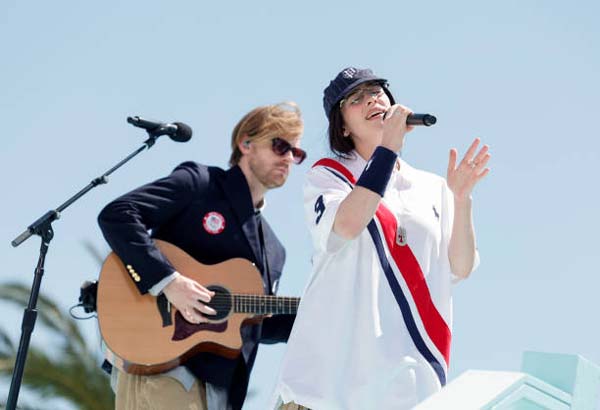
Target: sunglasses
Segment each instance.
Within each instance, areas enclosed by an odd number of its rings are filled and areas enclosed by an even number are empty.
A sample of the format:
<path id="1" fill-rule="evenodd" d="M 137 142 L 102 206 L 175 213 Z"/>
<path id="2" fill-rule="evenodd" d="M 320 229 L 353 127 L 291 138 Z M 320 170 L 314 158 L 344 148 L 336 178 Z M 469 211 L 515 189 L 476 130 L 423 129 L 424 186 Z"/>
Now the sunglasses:
<path id="1" fill-rule="evenodd" d="M 364 101 L 365 97 L 373 98 L 377 98 L 381 97 L 384 93 L 384 89 L 379 85 L 369 86 L 361 88 L 355 90 L 349 95 L 345 98 L 340 101 L 340 109 L 342 109 L 344 104 L 348 102 L 351 106 L 355 106 L 360 104 Z"/>
<path id="2" fill-rule="evenodd" d="M 290 151 L 292 152 L 293 160 L 294 164 L 300 164 L 304 161 L 307 156 L 306 152 L 300 148 L 294 147 L 286 140 L 278 137 L 272 138 L 272 149 L 274 153 L 280 156 L 286 155 Z"/>

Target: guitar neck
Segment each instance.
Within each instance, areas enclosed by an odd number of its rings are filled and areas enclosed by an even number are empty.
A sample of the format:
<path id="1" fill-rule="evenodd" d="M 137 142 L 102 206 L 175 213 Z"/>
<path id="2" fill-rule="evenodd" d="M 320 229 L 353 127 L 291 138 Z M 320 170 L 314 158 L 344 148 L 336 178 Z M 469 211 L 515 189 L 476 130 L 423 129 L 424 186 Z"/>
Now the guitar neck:
<path id="1" fill-rule="evenodd" d="M 266 295 L 234 294 L 234 304 L 233 308 L 235 313 L 250 313 L 262 315 L 271 314 L 296 314 L 300 299 L 297 297 L 282 297 Z"/>

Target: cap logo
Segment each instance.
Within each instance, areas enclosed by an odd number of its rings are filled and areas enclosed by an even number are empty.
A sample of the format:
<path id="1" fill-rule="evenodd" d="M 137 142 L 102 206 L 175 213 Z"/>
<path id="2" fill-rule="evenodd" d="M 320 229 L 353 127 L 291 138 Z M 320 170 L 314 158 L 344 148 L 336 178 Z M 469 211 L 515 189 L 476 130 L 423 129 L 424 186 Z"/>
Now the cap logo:
<path id="1" fill-rule="evenodd" d="M 342 76 L 349 79 L 353 78 L 356 73 L 357 73 L 357 69 L 353 67 L 351 67 L 346 69 L 342 72 Z"/>

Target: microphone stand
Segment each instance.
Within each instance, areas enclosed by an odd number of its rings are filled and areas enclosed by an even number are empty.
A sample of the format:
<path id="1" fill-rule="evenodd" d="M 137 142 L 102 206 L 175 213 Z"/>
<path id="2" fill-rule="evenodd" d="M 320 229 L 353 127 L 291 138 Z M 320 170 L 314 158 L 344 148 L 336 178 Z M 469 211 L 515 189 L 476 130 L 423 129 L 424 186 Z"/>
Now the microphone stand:
<path id="1" fill-rule="evenodd" d="M 27 229 L 11 242 L 12 246 L 16 247 L 33 235 L 39 235 L 42 239 L 38 262 L 34 272 L 34 277 L 28 305 L 24 311 L 21 329 L 22 333 L 14 367 L 8 399 L 6 405 L 6 410 L 15 410 L 21 385 L 23 374 L 31 337 L 37 317 L 36 307 L 44 269 L 45 257 L 54 234 L 51 223 L 61 217 L 61 212 L 95 187 L 108 182 L 108 176 L 145 149 L 150 149 L 160 135 L 154 130 L 147 130 L 149 137 L 143 145 L 107 171 L 101 176 L 94 179 L 85 187 L 57 208 L 49 211 L 30 225 Z"/>

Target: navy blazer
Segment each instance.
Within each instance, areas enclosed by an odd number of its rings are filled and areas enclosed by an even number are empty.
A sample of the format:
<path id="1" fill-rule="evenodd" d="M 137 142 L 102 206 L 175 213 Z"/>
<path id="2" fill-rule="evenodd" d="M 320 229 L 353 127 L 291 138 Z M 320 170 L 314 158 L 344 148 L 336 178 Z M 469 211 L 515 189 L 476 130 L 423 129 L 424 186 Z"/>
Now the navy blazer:
<path id="1" fill-rule="evenodd" d="M 176 270 L 154 245 L 152 238 L 160 239 L 174 244 L 204 264 L 213 264 L 237 257 L 245 258 L 255 263 L 262 275 L 265 293 L 275 294 L 285 260 L 285 250 L 264 218 L 261 218 L 270 279 L 264 266 L 257 221 L 247 181 L 240 168 L 235 166 L 226 171 L 216 167 L 209 167 L 193 162 L 186 162 L 179 165 L 170 175 L 125 194 L 107 205 L 101 212 L 98 218 L 100 227 L 108 243 L 125 265 L 131 265 L 132 279 L 142 294 L 147 293 L 151 287 Z M 234 408 L 241 408 L 247 391 L 249 375 L 255 359 L 259 342 L 272 343 L 287 341 L 295 315 L 281 315 L 264 319 L 261 324 L 242 327 L 243 348 L 240 357 L 232 360 L 208 353 L 201 353 L 188 360 L 185 364 L 199 379 L 228 388 L 230 401 Z M 211 211 L 220 214 L 225 224 L 217 229 L 205 228 L 204 219 Z M 272 283 L 272 289 L 268 289 L 268 283 Z"/>

